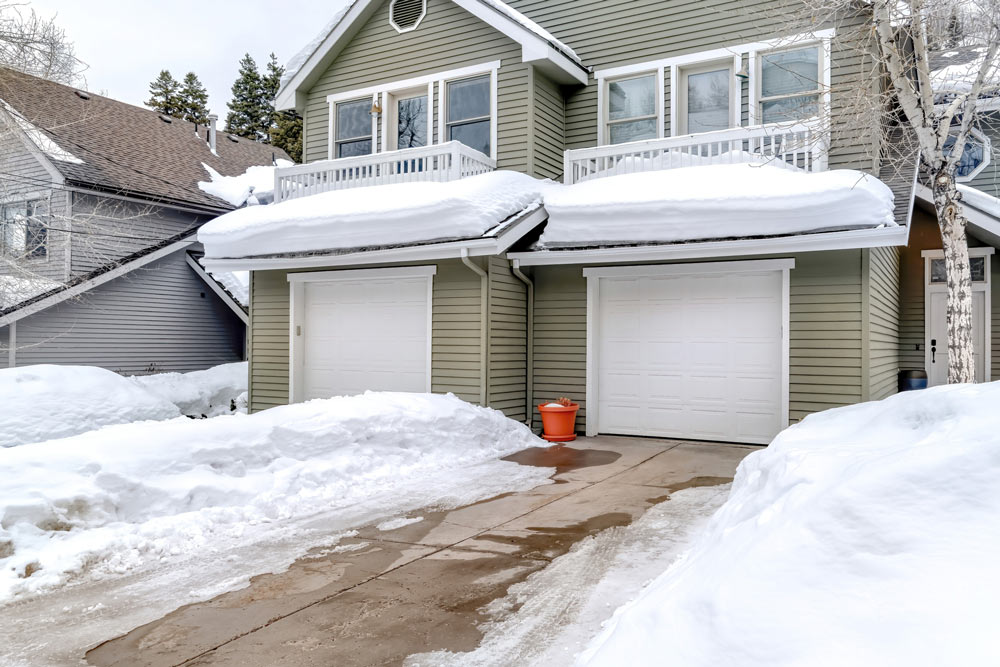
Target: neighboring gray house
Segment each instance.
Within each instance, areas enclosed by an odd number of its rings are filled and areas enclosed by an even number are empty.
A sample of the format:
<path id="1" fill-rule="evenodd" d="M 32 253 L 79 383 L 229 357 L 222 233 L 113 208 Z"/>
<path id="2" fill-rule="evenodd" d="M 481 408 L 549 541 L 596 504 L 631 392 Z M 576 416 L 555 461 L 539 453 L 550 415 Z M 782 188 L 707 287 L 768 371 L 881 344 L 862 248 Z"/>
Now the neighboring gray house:
<path id="1" fill-rule="evenodd" d="M 123 373 L 196 370 L 245 358 L 246 299 L 232 275 L 210 277 L 197 262 L 201 249 L 195 237 L 198 227 L 235 206 L 200 190 L 197 183 L 210 180 L 205 164 L 224 176 L 238 176 L 254 165 L 270 166 L 276 158 L 288 159 L 279 149 L 226 135 L 145 109 L 10 70 L 0 69 L 0 367 L 48 363 L 97 365 Z"/>

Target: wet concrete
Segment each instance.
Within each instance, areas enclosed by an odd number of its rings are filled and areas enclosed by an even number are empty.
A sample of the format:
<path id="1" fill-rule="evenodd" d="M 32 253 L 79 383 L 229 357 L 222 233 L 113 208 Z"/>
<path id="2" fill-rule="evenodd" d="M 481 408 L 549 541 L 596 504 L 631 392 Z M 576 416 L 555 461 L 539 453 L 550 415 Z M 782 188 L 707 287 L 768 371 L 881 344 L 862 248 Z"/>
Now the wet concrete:
<path id="1" fill-rule="evenodd" d="M 436 650 L 469 651 L 481 640 L 482 607 L 583 540 L 608 528 L 627 525 L 679 489 L 729 482 L 738 462 L 754 448 L 629 438 L 595 438 L 521 453 L 521 464 L 555 467 L 557 485 L 542 486 L 525 493 L 509 494 L 448 512 L 423 513 L 424 520 L 386 533 L 369 526 L 333 549 L 317 549 L 282 573 L 256 577 L 247 588 L 181 609 L 89 651 L 87 661 L 94 665 L 238 665 L 244 667 L 283 665 L 398 665 L 411 654 Z"/>

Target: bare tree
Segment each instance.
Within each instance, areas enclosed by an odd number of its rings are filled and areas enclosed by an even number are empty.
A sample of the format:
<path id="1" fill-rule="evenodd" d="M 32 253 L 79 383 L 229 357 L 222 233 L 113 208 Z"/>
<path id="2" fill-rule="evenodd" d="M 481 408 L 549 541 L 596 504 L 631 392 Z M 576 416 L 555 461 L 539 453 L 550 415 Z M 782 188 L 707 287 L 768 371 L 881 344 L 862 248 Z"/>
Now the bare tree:
<path id="1" fill-rule="evenodd" d="M 0 1 L 0 64 L 23 72 L 69 85 L 77 85 L 86 66 L 76 57 L 72 42 L 67 37 L 64 30 L 57 25 L 54 19 L 44 19 L 33 10 L 26 9 L 22 4 Z"/>

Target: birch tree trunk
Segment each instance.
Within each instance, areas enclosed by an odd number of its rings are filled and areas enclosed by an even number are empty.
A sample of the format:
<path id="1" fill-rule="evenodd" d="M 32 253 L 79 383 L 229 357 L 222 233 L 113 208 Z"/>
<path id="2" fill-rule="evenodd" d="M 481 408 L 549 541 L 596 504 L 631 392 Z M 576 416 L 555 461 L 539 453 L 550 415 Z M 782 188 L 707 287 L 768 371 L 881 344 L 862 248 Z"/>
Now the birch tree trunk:
<path id="1" fill-rule="evenodd" d="M 973 302 L 972 281 L 966 228 L 967 223 L 959 203 L 959 195 L 954 175 L 943 169 L 935 175 L 933 185 L 933 197 L 942 238 L 947 280 L 948 384 L 975 382 L 975 371 L 973 329 Z"/>

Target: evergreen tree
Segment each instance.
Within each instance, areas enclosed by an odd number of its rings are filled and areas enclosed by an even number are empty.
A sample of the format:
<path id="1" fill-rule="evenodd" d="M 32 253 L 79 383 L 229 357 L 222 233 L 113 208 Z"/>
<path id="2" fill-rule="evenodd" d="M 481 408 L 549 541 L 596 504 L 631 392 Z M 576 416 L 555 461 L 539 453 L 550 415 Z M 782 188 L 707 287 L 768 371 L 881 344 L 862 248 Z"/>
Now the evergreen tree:
<path id="1" fill-rule="evenodd" d="M 180 85 L 172 76 L 168 70 L 162 70 L 156 78 L 150 83 L 149 90 L 152 97 L 144 103 L 148 106 L 162 114 L 173 117 L 181 117 L 182 113 L 179 93 Z"/>
<path id="2" fill-rule="evenodd" d="M 961 44 L 963 37 L 963 29 L 962 22 L 958 14 L 957 8 L 953 7 L 947 23 L 945 46 L 948 48 L 955 48 Z"/>
<path id="3" fill-rule="evenodd" d="M 184 78 L 179 94 L 182 118 L 187 121 L 205 126 L 208 122 L 208 93 L 204 86 L 194 72 L 189 72 Z"/>
<path id="4" fill-rule="evenodd" d="M 275 112 L 276 121 L 270 132 L 270 144 L 285 151 L 294 162 L 301 163 L 302 159 L 302 118 L 292 110 L 287 112 Z"/>
<path id="5" fill-rule="evenodd" d="M 226 124 L 226 131 L 235 135 L 259 141 L 266 140 L 268 135 L 263 126 L 263 120 L 266 116 L 265 96 L 262 78 L 253 58 L 248 53 L 240 61 L 239 74 L 231 89 L 232 99 L 228 104 L 230 111 L 227 115 Z"/>

